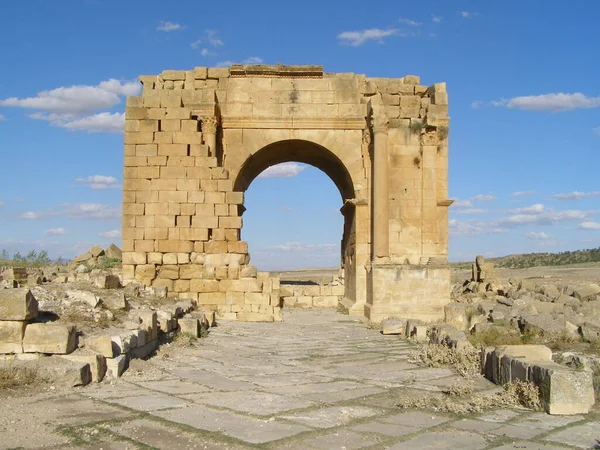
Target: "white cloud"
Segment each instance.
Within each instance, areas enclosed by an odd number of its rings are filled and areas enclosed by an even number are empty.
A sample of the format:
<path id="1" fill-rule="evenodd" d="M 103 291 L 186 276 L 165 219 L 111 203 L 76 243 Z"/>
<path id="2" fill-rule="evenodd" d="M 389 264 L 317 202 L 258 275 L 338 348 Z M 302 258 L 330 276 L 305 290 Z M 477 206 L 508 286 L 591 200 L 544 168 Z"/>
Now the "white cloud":
<path id="1" fill-rule="evenodd" d="M 224 45 L 223 41 L 218 37 L 218 31 L 216 30 L 205 30 L 205 34 L 206 38 L 210 44 L 214 47 L 218 47 Z"/>
<path id="2" fill-rule="evenodd" d="M 263 171 L 257 178 L 276 178 L 295 177 L 302 171 L 306 168 L 306 165 L 301 164 L 293 162 L 289 162 L 287 163 L 283 163 L 272 166 Z"/>
<path id="3" fill-rule="evenodd" d="M 105 112 L 93 114 L 95 110 L 109 109 L 121 103 L 120 97 L 138 95 L 141 89 L 140 84 L 136 81 L 128 81 L 124 82 L 114 79 L 100 82 L 97 86 L 78 85 L 67 87 L 62 87 L 47 91 L 40 91 L 36 97 L 22 98 L 10 98 L 0 101 L 0 106 L 11 107 L 18 107 L 39 110 L 28 115 L 32 119 L 49 121 L 51 125 L 72 130 L 81 130 L 91 132 L 123 132 L 124 124 L 124 114 Z"/>
<path id="4" fill-rule="evenodd" d="M 125 120 L 125 114 L 116 112 L 114 113 L 104 112 L 93 115 L 77 118 L 73 118 L 69 115 L 58 115 L 54 114 L 46 115 L 39 113 L 32 114 L 28 117 L 41 120 L 48 120 L 52 125 L 71 130 L 86 131 L 91 133 L 108 132 L 120 133 L 124 132 Z"/>
<path id="5" fill-rule="evenodd" d="M 9 107 L 17 107 L 40 110 L 63 115 L 67 114 L 78 115 L 89 113 L 95 110 L 108 109 L 120 103 L 119 95 L 137 95 L 142 89 L 137 81 L 122 82 L 113 78 L 100 83 L 96 86 L 82 85 L 76 85 L 68 87 L 61 87 L 48 91 L 40 91 L 36 97 L 22 98 L 10 98 L 0 101 L 0 106 Z"/>
<path id="6" fill-rule="evenodd" d="M 484 102 L 480 101 L 474 101 L 471 103 L 471 107 L 474 109 L 477 109 L 484 105 Z"/>
<path id="7" fill-rule="evenodd" d="M 443 18 L 444 17 L 438 16 L 433 16 L 432 20 L 434 23 L 438 23 L 442 22 Z"/>
<path id="8" fill-rule="evenodd" d="M 544 232 L 529 232 L 524 235 L 528 238 L 538 240 L 546 240 L 551 238 L 552 237 Z"/>
<path id="9" fill-rule="evenodd" d="M 101 190 L 105 189 L 114 188 L 120 188 L 118 181 L 115 177 L 110 176 L 98 175 L 91 175 L 93 176 L 83 177 L 77 178 L 76 181 L 80 183 L 84 183 L 93 189 Z"/>
<path id="10" fill-rule="evenodd" d="M 550 93 L 536 96 L 523 96 L 491 102 L 494 106 L 502 106 L 511 109 L 516 109 L 538 111 L 544 111 L 561 112 L 576 109 L 595 108 L 600 106 L 600 96 L 596 97 L 588 97 L 581 93 Z"/>
<path id="11" fill-rule="evenodd" d="M 2 121 L 6 120 L 6 117 L 0 114 L 0 121 Z"/>
<path id="12" fill-rule="evenodd" d="M 43 213 L 39 212 L 30 211 L 23 213 L 19 218 L 31 220 L 36 220 L 42 217 L 43 215 Z"/>
<path id="13" fill-rule="evenodd" d="M 121 216 L 120 206 L 106 204 L 86 203 L 80 203 L 76 204 L 63 204 L 64 211 L 62 213 L 73 219 L 115 219 Z"/>
<path id="14" fill-rule="evenodd" d="M 585 221 L 581 223 L 580 223 L 579 227 L 580 229 L 591 230 L 600 230 L 600 223 L 593 221 Z"/>
<path id="15" fill-rule="evenodd" d="M 203 40 L 199 39 L 195 41 L 190 43 L 190 47 L 194 49 L 201 47 L 202 41 Z"/>
<path id="16" fill-rule="evenodd" d="M 496 197 L 495 196 L 480 194 L 471 198 L 471 200 L 476 201 L 481 201 L 479 202 L 488 201 L 492 201 L 496 199 Z"/>
<path id="17" fill-rule="evenodd" d="M 110 231 L 98 233 L 98 235 L 104 238 L 113 239 L 122 237 L 121 236 L 121 231 L 119 230 L 110 230 Z"/>
<path id="18" fill-rule="evenodd" d="M 455 199 L 455 200 L 451 206 L 455 208 L 471 208 L 472 206 L 472 202 L 469 200 L 465 200 Z"/>
<path id="19" fill-rule="evenodd" d="M 379 43 L 383 43 L 385 38 L 398 34 L 398 29 L 388 29 L 386 30 L 374 28 L 373 29 L 369 29 L 357 31 L 344 31 L 338 35 L 338 39 L 344 44 L 355 46 L 359 46 L 366 42 L 366 41 L 373 40 Z"/>
<path id="20" fill-rule="evenodd" d="M 534 190 L 530 190 L 528 191 L 517 191 L 511 194 L 511 196 L 516 196 L 514 197 L 530 195 L 536 194 Z"/>
<path id="21" fill-rule="evenodd" d="M 477 13 L 466 11 L 459 11 L 458 14 L 463 18 L 472 18 L 477 15 L 479 14 Z"/>
<path id="22" fill-rule="evenodd" d="M 455 212 L 458 214 L 480 214 L 487 213 L 488 211 L 483 209 L 475 208 L 467 208 L 465 209 L 460 209 Z"/>
<path id="23" fill-rule="evenodd" d="M 399 18 L 399 22 L 404 24 L 407 25 L 417 27 L 422 25 L 422 23 L 414 21 L 410 19 L 404 18 Z"/>
<path id="24" fill-rule="evenodd" d="M 66 230 L 63 228 L 52 228 L 54 229 L 49 229 L 44 232 L 44 235 L 49 236 L 59 235 L 63 235 L 66 234 Z"/>
<path id="25" fill-rule="evenodd" d="M 529 225 L 551 225 L 559 222 L 578 221 L 584 220 L 590 213 L 590 212 L 578 210 L 573 210 L 557 211 L 549 208 L 547 211 L 537 214 L 517 214 L 500 219 L 492 222 L 493 225 L 503 227 L 515 227 Z"/>
<path id="26" fill-rule="evenodd" d="M 178 23 L 174 23 L 169 21 L 160 21 L 159 25 L 156 28 L 157 31 L 169 32 L 182 30 L 186 27 Z"/>
<path id="27" fill-rule="evenodd" d="M 449 227 L 449 231 L 450 235 L 455 236 L 473 236 L 483 234 L 499 234 L 507 232 L 508 230 L 500 227 L 496 227 L 486 226 L 484 222 L 478 223 L 473 223 L 465 221 L 461 221 L 454 219 L 448 221 Z"/>
<path id="28" fill-rule="evenodd" d="M 561 200 L 567 200 L 571 201 L 574 200 L 578 200 L 582 198 L 593 197 L 600 197 L 600 191 L 584 192 L 575 191 L 570 193 L 566 193 L 554 194 L 550 198 Z"/>
<path id="29" fill-rule="evenodd" d="M 539 214 L 543 213 L 545 208 L 543 204 L 534 204 L 534 205 L 527 207 L 519 208 L 508 211 L 513 214 Z"/>
<path id="30" fill-rule="evenodd" d="M 593 128 L 593 130 L 592 130 L 594 133 L 595 134 L 599 136 L 600 136 L 600 126 L 598 127 Z"/>
<path id="31" fill-rule="evenodd" d="M 229 67 L 233 64 L 235 64 L 236 63 L 230 60 L 226 60 L 228 61 L 217 62 L 216 67 Z"/>
<path id="32" fill-rule="evenodd" d="M 200 52 L 202 56 L 206 56 L 209 55 L 209 50 L 206 48 L 202 48 Z"/>
<path id="33" fill-rule="evenodd" d="M 251 56 L 253 57 L 249 57 L 242 61 L 243 64 L 261 64 L 264 62 L 262 58 L 255 56 Z"/>

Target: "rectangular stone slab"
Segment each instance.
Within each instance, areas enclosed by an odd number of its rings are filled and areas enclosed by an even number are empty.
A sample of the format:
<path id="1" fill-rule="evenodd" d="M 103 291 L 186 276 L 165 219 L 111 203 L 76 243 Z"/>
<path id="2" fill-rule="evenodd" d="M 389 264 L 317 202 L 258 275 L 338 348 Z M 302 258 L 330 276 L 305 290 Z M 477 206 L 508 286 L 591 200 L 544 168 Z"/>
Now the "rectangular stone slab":
<path id="1" fill-rule="evenodd" d="M 28 353 L 68 354 L 75 350 L 76 346 L 76 334 L 74 326 L 67 326 L 44 323 L 34 323 L 27 326 L 25 332 L 23 343 L 23 352 Z"/>
<path id="2" fill-rule="evenodd" d="M 0 353 L 23 353 L 22 343 L 26 322 L 20 321 L 0 321 Z"/>
<path id="3" fill-rule="evenodd" d="M 0 320 L 15 321 L 26 321 L 36 318 L 38 314 L 38 304 L 36 299 L 28 288 L 20 288 L 16 289 L 0 289 Z"/>

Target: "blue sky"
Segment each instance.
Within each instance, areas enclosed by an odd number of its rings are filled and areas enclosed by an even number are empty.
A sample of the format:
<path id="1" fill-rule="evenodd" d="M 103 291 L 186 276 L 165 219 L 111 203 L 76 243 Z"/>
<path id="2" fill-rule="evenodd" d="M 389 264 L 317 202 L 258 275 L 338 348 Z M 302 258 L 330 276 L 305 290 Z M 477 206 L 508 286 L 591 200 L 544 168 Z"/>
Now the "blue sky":
<path id="1" fill-rule="evenodd" d="M 600 64 L 594 53 L 600 46 L 597 19 L 600 15 L 600 3 L 580 1 L 569 6 L 555 1 L 432 1 L 424 3 L 392 1 L 370 2 L 349 0 L 324 2 L 232 1 L 222 8 L 219 2 L 177 1 L 177 7 L 159 1 L 66 0 L 59 2 L 21 0 L 0 5 L 0 35 L 2 68 L 0 75 L 0 247 L 12 252 L 47 249 L 51 256 L 73 257 L 94 243 L 120 242 L 120 217 L 124 96 L 138 93 L 137 75 L 239 62 L 322 64 L 326 72 L 354 72 L 376 77 L 400 77 L 406 74 L 420 75 L 423 84 L 447 81 L 450 101 L 450 197 L 458 200 L 450 211 L 450 259 L 470 259 L 480 252 L 489 256 L 521 252 L 570 250 L 600 246 L 600 94 L 597 81 Z M 337 265 L 342 226 L 341 201 L 333 183 L 315 168 L 294 164 L 254 180 L 247 193 L 243 238 L 249 242 L 254 264 L 265 269 Z"/>

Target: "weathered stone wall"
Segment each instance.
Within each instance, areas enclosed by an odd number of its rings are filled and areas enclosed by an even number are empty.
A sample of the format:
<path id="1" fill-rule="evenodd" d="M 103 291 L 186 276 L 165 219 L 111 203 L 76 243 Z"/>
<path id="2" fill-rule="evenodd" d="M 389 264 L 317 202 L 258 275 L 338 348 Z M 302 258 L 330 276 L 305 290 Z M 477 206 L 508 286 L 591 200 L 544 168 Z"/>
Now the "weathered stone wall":
<path id="1" fill-rule="evenodd" d="M 379 318 L 383 313 L 373 312 L 379 298 L 372 278 L 375 265 L 399 266 L 422 273 L 430 265 L 445 265 L 447 252 L 447 164 L 447 96 L 443 82 L 427 88 L 415 75 L 397 79 L 368 78 L 364 75 L 323 73 L 321 66 L 234 66 L 230 69 L 198 67 L 187 71 L 165 71 L 157 76 L 140 76 L 143 86 L 142 96 L 127 98 L 126 120 L 123 223 L 123 267 L 125 280 L 137 280 L 147 285 L 166 286 L 171 297 L 190 298 L 233 319 L 240 311 L 274 313 L 279 304 L 278 281 L 258 273 L 249 263 L 248 246 L 241 238 L 244 192 L 254 178 L 270 165 L 294 160 L 314 165 L 331 177 L 341 193 L 345 223 L 341 252 L 346 282 L 345 297 L 355 304 L 351 312 Z M 423 276 L 419 298 L 436 297 L 434 311 L 427 311 L 427 316 L 443 314 L 437 304 L 450 297 L 445 271 L 430 272 L 444 279 L 433 282 Z M 385 294 L 385 312 L 403 308 L 399 296 Z M 376 193 L 372 180 L 379 180 Z M 393 292 L 393 285 L 383 290 Z"/>

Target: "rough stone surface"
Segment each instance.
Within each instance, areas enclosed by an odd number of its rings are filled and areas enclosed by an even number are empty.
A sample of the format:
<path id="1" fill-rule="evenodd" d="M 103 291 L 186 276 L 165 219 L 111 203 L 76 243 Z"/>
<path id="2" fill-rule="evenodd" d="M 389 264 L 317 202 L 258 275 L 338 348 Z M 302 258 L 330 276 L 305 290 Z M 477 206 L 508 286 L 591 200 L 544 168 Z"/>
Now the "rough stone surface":
<path id="1" fill-rule="evenodd" d="M 15 289 L 0 289 L 0 321 L 4 320 L 11 321 L 27 321 L 36 318 L 38 314 L 38 302 L 28 288 L 19 288 Z"/>
<path id="2" fill-rule="evenodd" d="M 92 384 L 81 390 L 65 391 L 57 384 L 56 389 L 3 397 L 0 426 L 11 431 L 3 434 L 2 445 L 8 448 L 127 448 L 148 446 L 156 448 L 199 448 L 227 450 L 258 448 L 276 449 L 501 448 L 548 449 L 594 447 L 599 431 L 594 415 L 556 416 L 519 409 L 497 409 L 468 415 L 468 419 L 430 410 L 401 410 L 396 406 L 401 395 L 420 396 L 423 392 L 438 393 L 460 378 L 449 369 L 419 367 L 406 361 L 415 344 L 394 336 L 386 336 L 360 322 L 328 310 L 295 310 L 285 312 L 285 321 L 274 323 L 223 322 L 190 348 L 164 347 L 157 356 L 146 361 L 132 360 L 130 369 L 120 378 Z M 481 390 L 496 387 L 481 380 Z M 112 361 L 124 363 L 124 357 Z"/>
<path id="3" fill-rule="evenodd" d="M 447 264 L 448 242 L 448 183 L 448 98 L 445 82 L 424 87 L 416 74 L 400 78 L 370 78 L 354 73 L 324 73 L 321 66 L 258 65 L 167 70 L 160 74 L 140 76 L 144 86 L 141 96 L 128 98 L 125 113 L 123 201 L 123 284 L 137 281 L 148 287 L 167 287 L 169 297 L 193 299 L 223 319 L 253 320 L 262 315 L 277 320 L 281 306 L 334 308 L 344 300 L 351 315 L 367 316 L 374 324 L 395 316 L 426 320 L 441 319 L 449 299 L 450 271 Z M 303 294 L 281 295 L 280 280 L 249 266 L 248 244 L 240 239 L 245 190 L 256 176 L 292 150 L 295 157 L 324 170 L 341 191 L 345 221 L 340 250 L 344 283 L 303 287 Z M 480 264 L 478 276 L 487 279 L 493 276 L 493 264 Z M 86 257 L 98 254 L 93 247 Z M 396 195 L 391 192 L 410 192 L 406 195 Z M 421 124 L 416 131 L 409 124 Z"/>
<path id="4" fill-rule="evenodd" d="M 23 352 L 28 353 L 68 354 L 75 350 L 76 346 L 76 338 L 75 327 L 71 326 L 56 325 L 45 323 L 34 323 L 28 325 L 25 330 L 23 341 Z"/>

